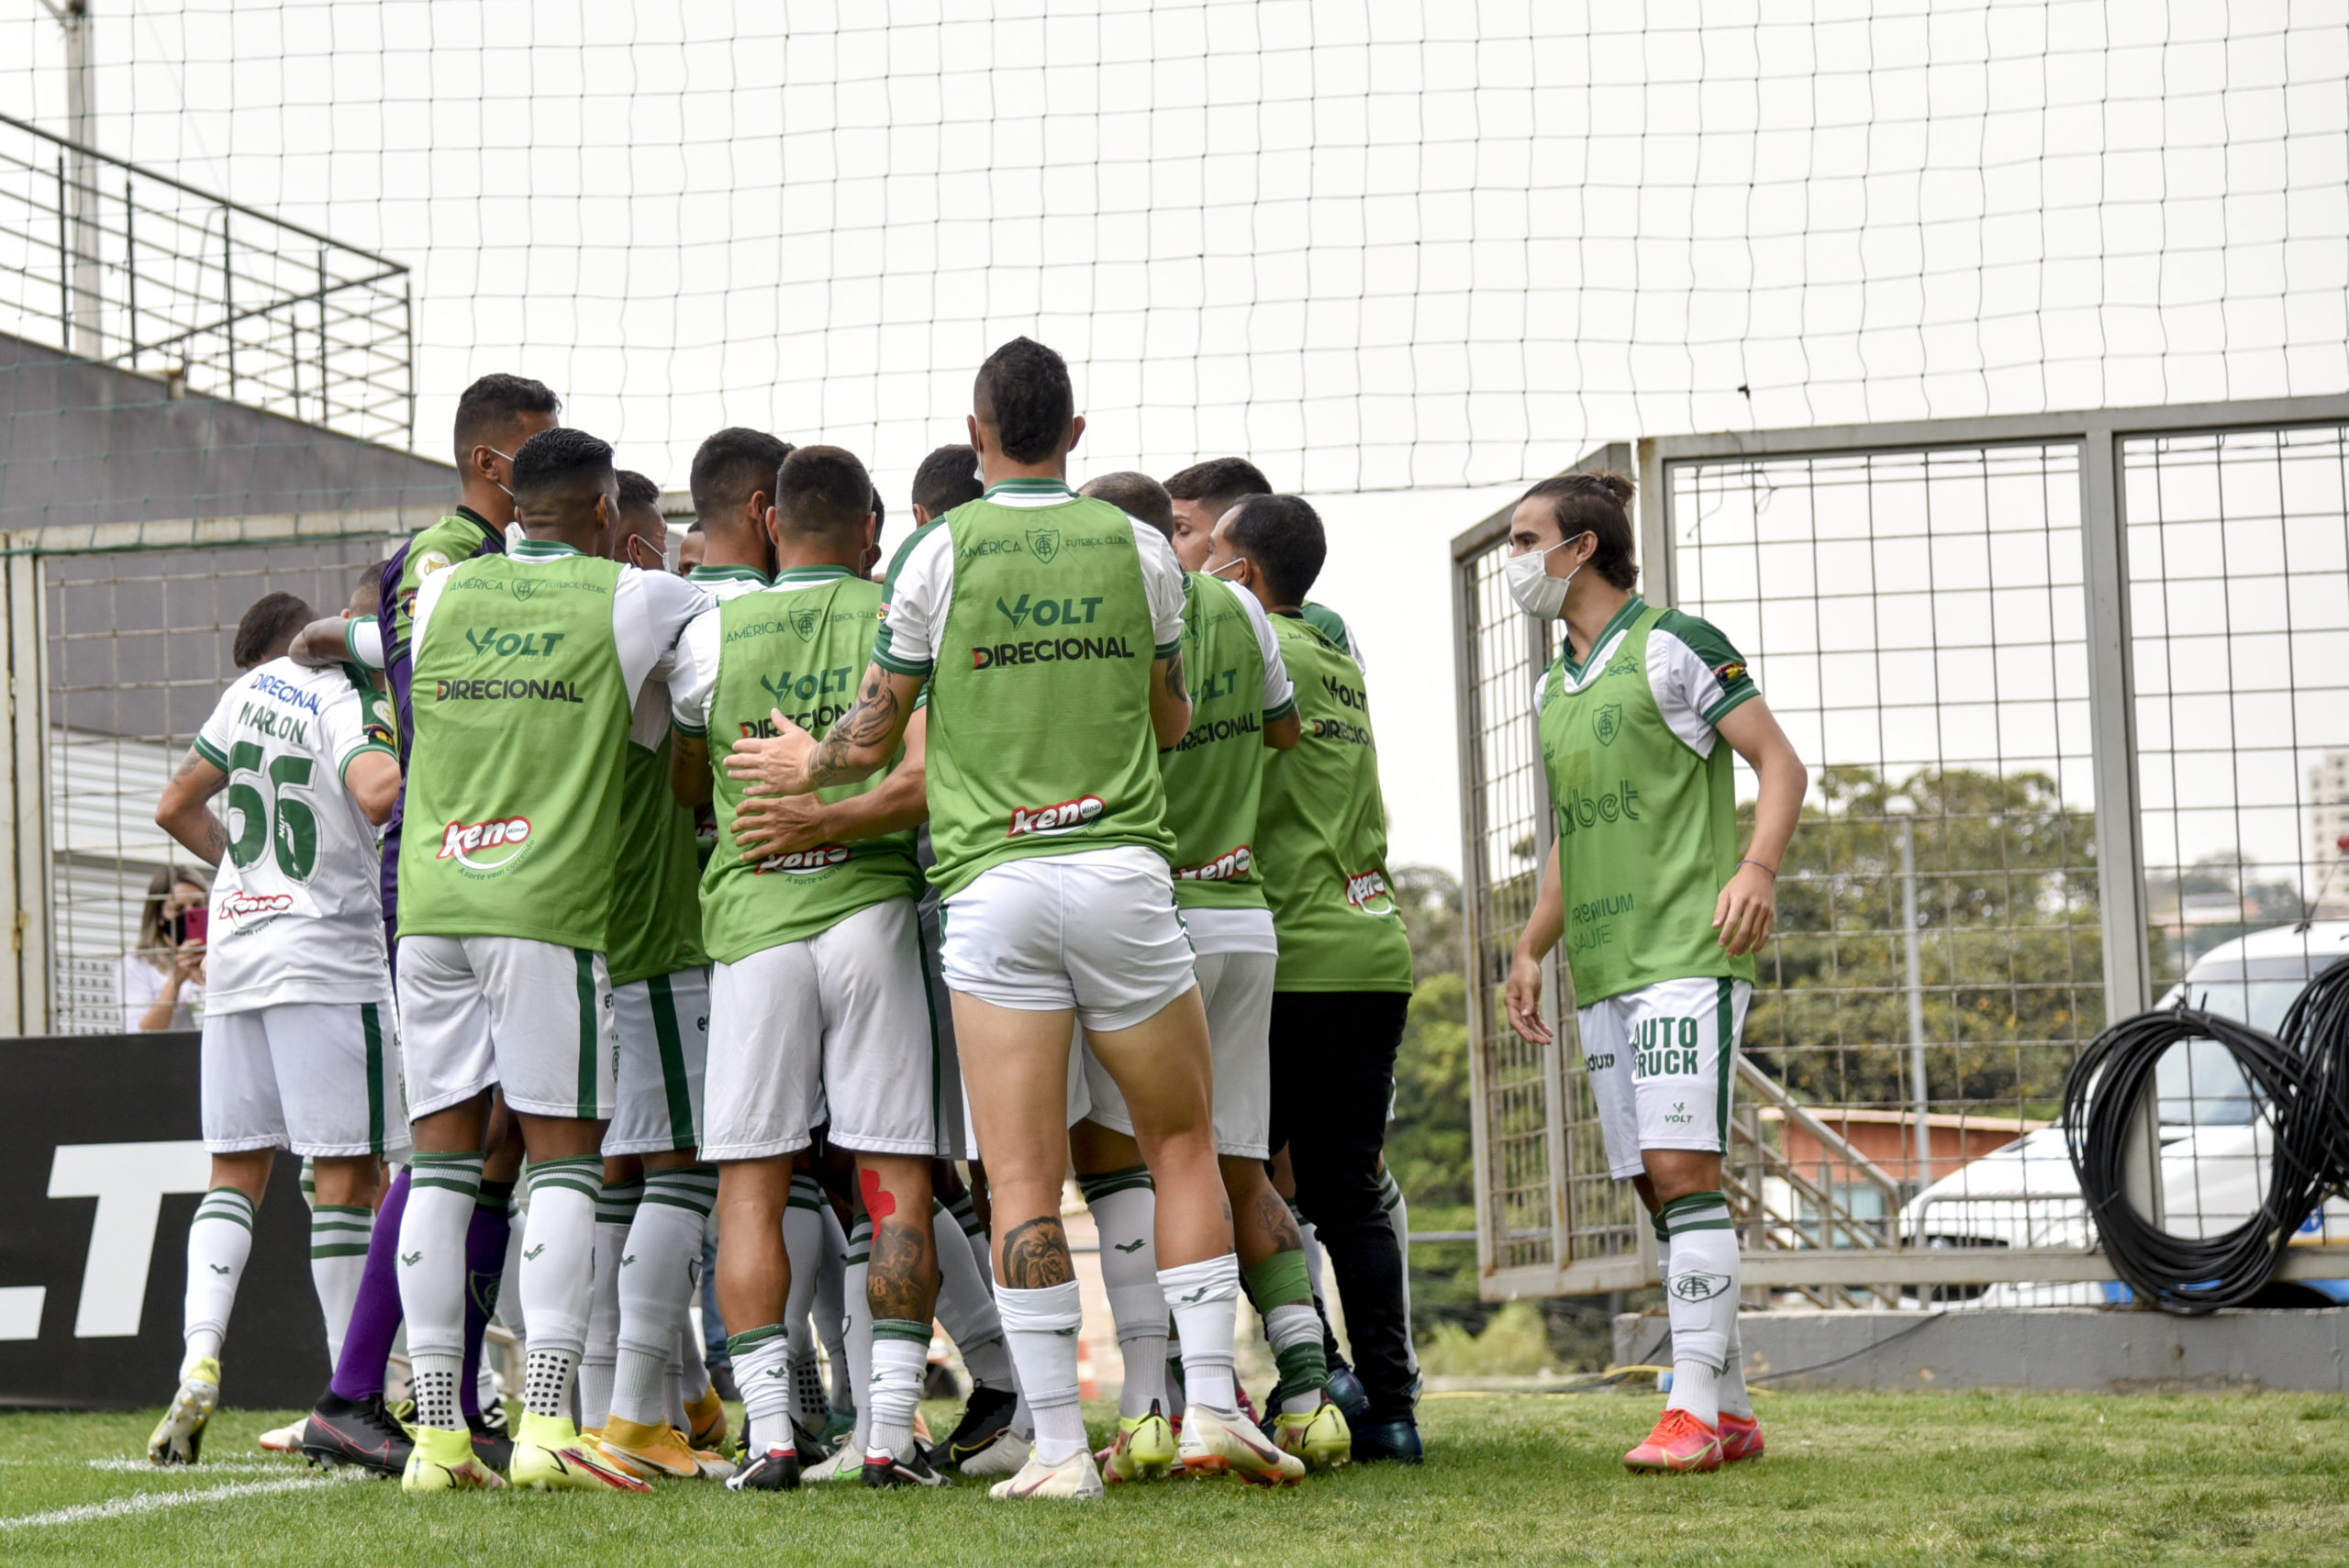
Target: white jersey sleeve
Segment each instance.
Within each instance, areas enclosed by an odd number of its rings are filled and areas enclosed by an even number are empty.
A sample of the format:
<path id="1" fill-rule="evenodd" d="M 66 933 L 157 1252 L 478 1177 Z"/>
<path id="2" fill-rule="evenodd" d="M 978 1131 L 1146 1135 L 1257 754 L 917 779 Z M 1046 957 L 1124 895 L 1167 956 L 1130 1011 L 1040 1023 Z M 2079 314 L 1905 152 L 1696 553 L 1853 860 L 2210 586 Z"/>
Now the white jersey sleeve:
<path id="1" fill-rule="evenodd" d="M 1647 635 L 1645 670 L 1657 709 L 1674 733 L 1700 756 L 1709 756 L 1717 738 L 1717 725 L 1729 712 L 1758 694 L 1742 658 L 1709 622 L 1669 610 Z"/>
<path id="2" fill-rule="evenodd" d="M 650 676 L 666 680 L 674 672 L 680 639 L 688 623 L 717 602 L 702 589 L 672 573 L 623 567 L 614 591 L 614 624 L 625 688 L 633 696 Z"/>
<path id="3" fill-rule="evenodd" d="M 873 661 L 898 674 L 926 675 L 931 667 L 951 605 L 953 586 L 953 554 L 949 527 L 940 524 L 914 540 L 891 574 L 882 609 L 882 626 L 874 646 Z"/>
<path id="4" fill-rule="evenodd" d="M 671 728 L 690 738 L 706 736 L 722 640 L 722 626 L 719 609 L 713 607 L 696 617 L 684 631 L 675 665 L 668 678 Z"/>
<path id="5" fill-rule="evenodd" d="M 1154 657 L 1166 658 L 1178 651 L 1183 635 L 1186 577 L 1165 536 L 1146 523 L 1130 518 L 1153 628 Z"/>
<path id="6" fill-rule="evenodd" d="M 351 661 L 371 670 L 383 670 L 385 666 L 381 624 L 375 616 L 347 617 L 344 626 L 344 645 L 346 655 Z"/>
<path id="7" fill-rule="evenodd" d="M 1295 707 L 1295 691 L 1269 617 L 1252 593 L 1226 584 L 1223 587 L 1241 604 L 1256 635 L 1264 665 L 1262 707 L 1264 719 L 1270 721 L 1284 717 Z"/>
<path id="8" fill-rule="evenodd" d="M 242 705 L 246 681 L 240 680 L 230 687 L 198 730 L 191 748 L 206 762 L 225 773 L 230 770 L 229 752 L 236 740 L 235 717 Z"/>

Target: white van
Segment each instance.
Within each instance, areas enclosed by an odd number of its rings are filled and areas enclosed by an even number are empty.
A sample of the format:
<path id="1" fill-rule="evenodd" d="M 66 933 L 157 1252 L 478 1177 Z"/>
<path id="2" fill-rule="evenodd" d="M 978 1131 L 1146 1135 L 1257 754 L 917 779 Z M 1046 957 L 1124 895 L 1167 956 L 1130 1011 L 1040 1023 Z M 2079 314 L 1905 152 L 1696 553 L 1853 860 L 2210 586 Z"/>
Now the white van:
<path id="1" fill-rule="evenodd" d="M 2196 1040 L 2168 1052 L 2156 1070 L 2165 1229 L 2180 1236 L 2216 1234 L 2242 1223 L 2264 1196 L 2272 1129 L 2263 1106 L 2223 1044 Z M 1926 1246 L 2088 1248 L 2092 1230 L 2060 1126 L 2039 1129 L 1934 1183 L 1903 1207 L 1899 1220 L 1904 1245 L 1921 1236 Z M 2222 944 L 2199 959 L 2156 1006 L 2187 1005 L 2275 1031 L 2310 977 L 2349 952 L 2349 920 L 2272 928 Z M 2122 1304 L 2133 1298 L 2126 1284 L 2007 1284 L 1937 1292 L 1987 1306 Z M 2349 1203 L 2336 1196 L 2306 1220 L 2293 1245 L 2349 1247 Z M 2277 1304 L 2349 1303 L 2349 1279 L 2279 1284 L 2271 1289 Z"/>

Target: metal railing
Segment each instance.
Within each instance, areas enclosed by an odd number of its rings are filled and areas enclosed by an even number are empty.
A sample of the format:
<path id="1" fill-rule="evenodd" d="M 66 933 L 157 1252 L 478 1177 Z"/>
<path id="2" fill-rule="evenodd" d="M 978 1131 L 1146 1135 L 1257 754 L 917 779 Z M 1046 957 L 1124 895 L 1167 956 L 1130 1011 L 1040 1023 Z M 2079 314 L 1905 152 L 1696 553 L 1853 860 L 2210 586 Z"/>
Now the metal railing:
<path id="1" fill-rule="evenodd" d="M 2349 396 L 1641 439 L 1635 447 L 1643 595 L 1715 623 L 1747 659 L 1813 780 L 1779 885 L 1780 925 L 1759 959 L 1724 1180 L 1748 1250 L 1747 1286 L 1799 1291 L 1822 1305 L 1976 1296 L 1995 1285 L 2031 1300 L 2108 1300 L 2110 1281 L 2051 1118 L 2065 1069 L 2106 1019 L 2144 1010 L 2220 941 L 2349 909 L 2349 874 L 2332 826 L 2349 817 Z M 1507 1028 L 1499 993 L 1553 835 L 1531 703 L 1556 633 L 1520 614 L 1502 585 L 1508 507 L 1453 540 L 1470 1046 L 1482 1288 L 1487 1299 L 1622 1290 L 1654 1282 L 1651 1233 L 1628 1186 L 1610 1182 L 1575 1039 L 1569 977 L 1553 958 L 1544 989 L 1558 1042 L 1532 1048 Z M 2246 1099 L 2200 1078 L 2149 1106 L 2140 1207 L 2181 1232 L 2233 1221 L 2247 1158 Z M 2349 1210 L 2337 1202 L 2313 1218 L 2284 1280 L 2349 1276 Z M 1619 443 L 1576 467 L 1629 472 L 1633 449 Z M 1739 763 L 1741 813 L 1750 813 L 1753 779 Z"/>
<path id="2" fill-rule="evenodd" d="M 411 282 L 405 265 L 61 137 L 23 120 L 0 114 L 0 329 L 80 357 L 157 378 L 159 399 L 205 394 L 378 443 L 412 446 L 415 410 Z"/>

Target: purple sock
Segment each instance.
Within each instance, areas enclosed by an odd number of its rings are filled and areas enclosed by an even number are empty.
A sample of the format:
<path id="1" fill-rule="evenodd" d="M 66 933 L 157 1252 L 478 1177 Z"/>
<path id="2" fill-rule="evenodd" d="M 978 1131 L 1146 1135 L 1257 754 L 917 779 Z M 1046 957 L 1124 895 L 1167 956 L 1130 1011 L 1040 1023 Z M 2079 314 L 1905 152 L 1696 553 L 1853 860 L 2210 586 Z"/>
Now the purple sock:
<path id="1" fill-rule="evenodd" d="M 348 1400 L 364 1400 L 383 1395 L 387 1359 L 403 1319 L 395 1267 L 399 1233 L 411 1181 L 407 1168 L 398 1170 L 374 1220 L 358 1296 L 330 1386 L 331 1393 Z"/>
<path id="2" fill-rule="evenodd" d="M 508 1249 L 510 1228 L 507 1207 L 515 1184 L 484 1181 L 469 1224 L 466 1241 L 467 1289 L 464 1331 L 464 1362 L 460 1387 L 462 1410 L 469 1422 L 480 1417 L 479 1376 L 487 1324 L 495 1306 Z"/>

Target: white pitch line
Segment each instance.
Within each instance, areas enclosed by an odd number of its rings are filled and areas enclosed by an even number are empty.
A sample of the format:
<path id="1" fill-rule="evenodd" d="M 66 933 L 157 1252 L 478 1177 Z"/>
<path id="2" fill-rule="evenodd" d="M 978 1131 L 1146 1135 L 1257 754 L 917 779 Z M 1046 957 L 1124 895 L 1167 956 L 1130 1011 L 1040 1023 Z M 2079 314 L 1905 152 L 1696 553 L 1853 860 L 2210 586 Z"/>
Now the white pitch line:
<path id="1" fill-rule="evenodd" d="M 298 1476 L 278 1480 L 232 1484 L 217 1487 L 149 1493 L 97 1503 L 80 1505 L 35 1515 L 0 1518 L 0 1530 L 72 1524 L 147 1512 L 196 1503 L 312 1488 L 334 1484 L 321 1477 Z"/>
<path id="2" fill-rule="evenodd" d="M 206 1462 L 192 1466 L 159 1466 L 142 1458 L 114 1456 L 90 1459 L 85 1462 L 93 1470 L 145 1473 L 159 1476 L 199 1477 L 210 1473 L 254 1473 L 288 1474 L 300 1461 L 292 1459 L 272 1460 L 260 1459 Z"/>

